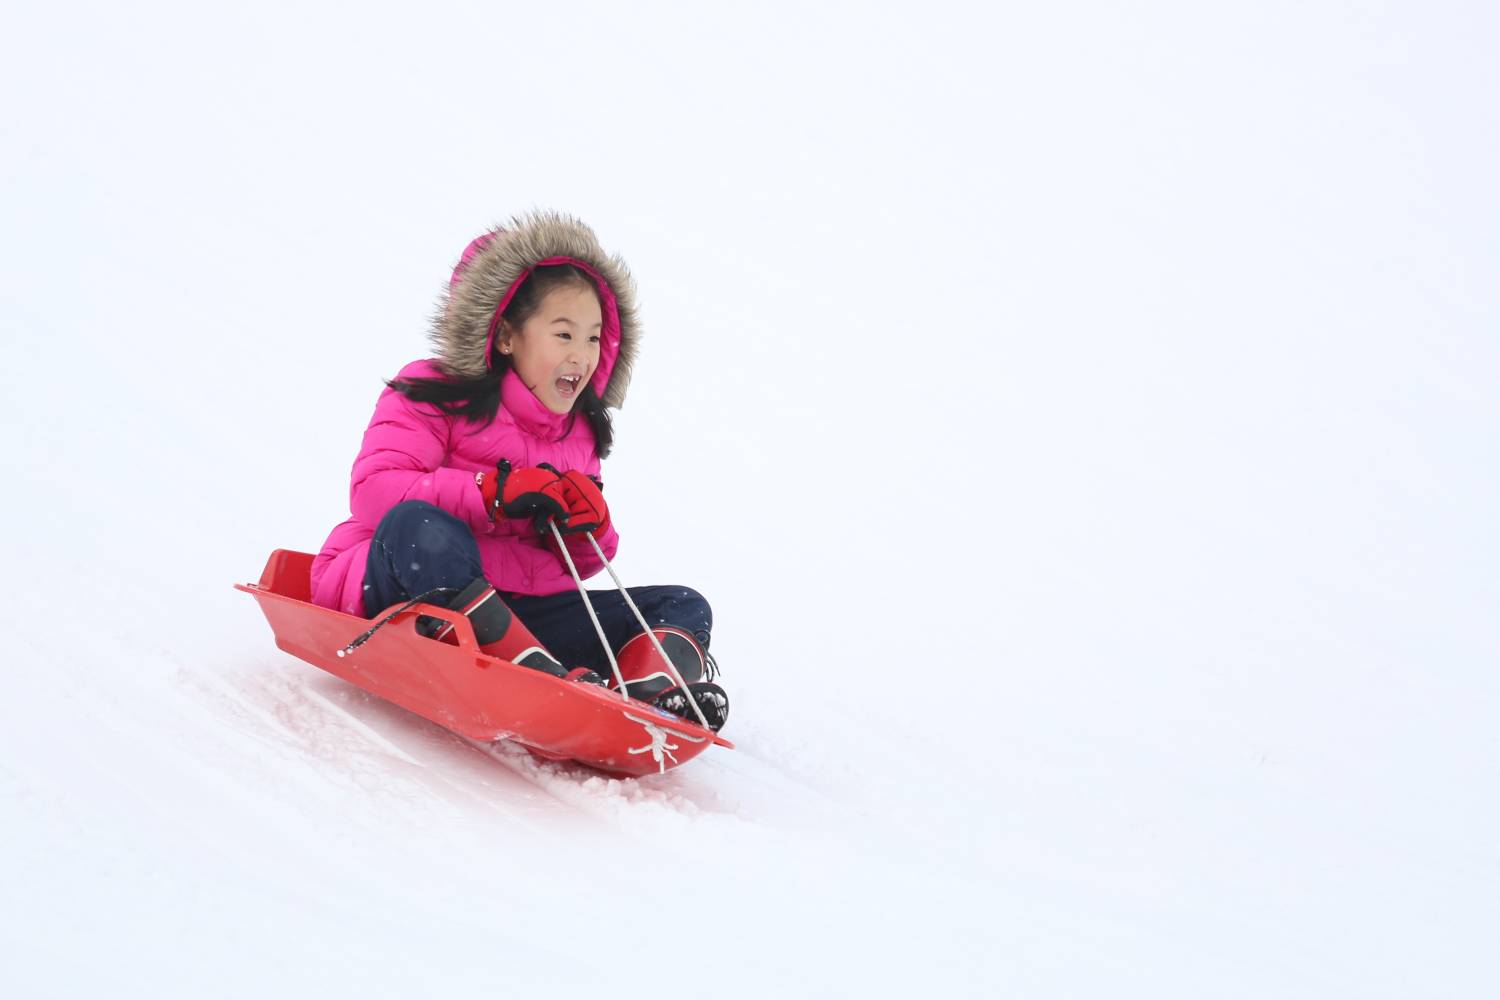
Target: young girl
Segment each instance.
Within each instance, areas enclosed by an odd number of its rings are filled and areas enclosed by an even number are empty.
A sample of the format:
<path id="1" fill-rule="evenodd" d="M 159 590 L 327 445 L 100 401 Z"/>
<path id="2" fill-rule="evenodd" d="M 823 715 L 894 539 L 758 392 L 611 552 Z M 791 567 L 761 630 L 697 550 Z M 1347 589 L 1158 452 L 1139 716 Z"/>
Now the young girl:
<path id="1" fill-rule="evenodd" d="M 588 536 L 612 559 L 620 542 L 597 476 L 613 437 L 608 409 L 622 404 L 639 340 L 632 280 L 622 260 L 604 253 L 591 229 L 576 220 L 554 214 L 532 214 L 473 240 L 461 256 L 431 335 L 437 357 L 405 366 L 380 395 L 352 470 L 349 519 L 334 529 L 311 566 L 313 602 L 367 618 L 419 596 L 467 615 L 484 652 L 576 682 L 617 684 L 551 527 L 555 524 L 580 577 L 592 576 L 604 566 Z M 633 599 L 689 687 L 680 689 L 617 590 L 589 593 L 630 695 L 694 720 L 692 698 L 716 731 L 727 719 L 727 695 L 712 680 L 716 667 L 707 652 L 713 618 L 706 600 L 688 587 L 630 587 Z"/>

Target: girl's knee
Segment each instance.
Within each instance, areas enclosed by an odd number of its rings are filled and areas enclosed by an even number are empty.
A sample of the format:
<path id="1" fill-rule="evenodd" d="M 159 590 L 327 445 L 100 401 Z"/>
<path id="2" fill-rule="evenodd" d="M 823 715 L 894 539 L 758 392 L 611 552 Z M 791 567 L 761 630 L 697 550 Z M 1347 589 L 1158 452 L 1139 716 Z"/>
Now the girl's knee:
<path id="1" fill-rule="evenodd" d="M 385 514 L 377 528 L 377 533 L 387 534 L 398 531 L 403 532 L 431 534 L 436 531 L 450 531 L 456 526 L 468 534 L 468 528 L 463 522 L 447 512 L 425 501 L 405 501 L 395 505 Z"/>
<path id="2" fill-rule="evenodd" d="M 425 555 L 460 553 L 466 556 L 472 555 L 477 560 L 477 543 L 470 528 L 459 518 L 425 501 L 406 501 L 396 505 L 385 515 L 377 529 L 376 536 L 388 547 L 400 548 Z"/>
<path id="3" fill-rule="evenodd" d="M 709 628 L 712 623 L 712 612 L 708 600 L 697 591 L 690 588 L 684 588 L 684 601 L 698 612 Z"/>
<path id="4" fill-rule="evenodd" d="M 694 633 L 702 645 L 707 646 L 713 623 L 712 611 L 707 599 L 693 588 L 676 588 L 672 601 L 673 615 L 678 625 Z"/>
<path id="5" fill-rule="evenodd" d="M 377 534 L 388 534 L 394 531 L 404 530 L 436 515 L 447 516 L 441 509 L 424 501 L 405 501 L 395 505 L 386 512 L 377 526 Z"/>

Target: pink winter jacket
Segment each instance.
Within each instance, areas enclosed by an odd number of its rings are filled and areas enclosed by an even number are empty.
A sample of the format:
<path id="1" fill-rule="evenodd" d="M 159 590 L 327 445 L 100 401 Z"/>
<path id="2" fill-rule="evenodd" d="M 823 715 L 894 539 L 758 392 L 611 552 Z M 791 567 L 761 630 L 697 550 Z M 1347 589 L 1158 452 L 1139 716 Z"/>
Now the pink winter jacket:
<path id="1" fill-rule="evenodd" d="M 549 463 L 561 471 L 578 470 L 597 477 L 600 469 L 592 431 L 582 415 L 557 415 L 548 410 L 511 370 L 501 381 L 501 403 L 494 420 L 485 426 L 443 414 L 435 405 L 416 403 L 390 388 L 381 393 L 352 469 L 350 494 L 351 517 L 333 530 L 314 561 L 311 573 L 313 603 L 363 617 L 363 581 L 371 538 L 382 517 L 399 502 L 424 500 L 458 517 L 475 533 L 486 578 L 501 592 L 545 596 L 575 587 L 562 559 L 544 546 L 527 519 L 489 518 L 474 473 L 492 472 L 503 457 L 519 468 Z M 568 537 L 569 551 L 582 577 L 593 576 L 603 565 L 583 536 Z M 398 378 L 440 377 L 433 361 L 418 361 L 403 367 Z M 618 537 L 612 525 L 599 542 L 611 560 L 618 549 Z"/>
<path id="2" fill-rule="evenodd" d="M 545 407 L 511 369 L 501 378 L 501 401 L 494 420 L 482 426 L 386 388 L 380 396 L 352 470 L 349 518 L 333 530 L 311 566 L 312 598 L 316 604 L 363 617 L 363 580 L 372 536 L 383 516 L 399 502 L 426 501 L 462 519 L 476 536 L 486 578 L 501 592 L 543 596 L 570 590 L 574 584 L 560 556 L 545 547 L 528 520 L 488 517 L 474 473 L 493 472 L 502 458 L 518 468 L 547 463 L 562 471 L 579 470 L 598 477 L 600 466 L 592 430 L 583 414 L 556 415 Z M 518 217 L 474 240 L 458 261 L 432 332 L 437 357 L 403 367 L 398 378 L 480 378 L 504 362 L 495 352 L 495 336 L 501 313 L 529 274 L 538 266 L 566 262 L 588 272 L 599 293 L 603 315 L 599 364 L 589 384 L 607 407 L 622 405 L 639 339 L 633 281 L 622 260 L 603 251 L 591 229 L 577 220 L 554 213 L 537 212 Z M 603 566 L 585 537 L 572 534 L 566 543 L 582 577 L 592 576 Z M 599 541 L 607 556 L 613 559 L 619 540 L 612 526 Z"/>

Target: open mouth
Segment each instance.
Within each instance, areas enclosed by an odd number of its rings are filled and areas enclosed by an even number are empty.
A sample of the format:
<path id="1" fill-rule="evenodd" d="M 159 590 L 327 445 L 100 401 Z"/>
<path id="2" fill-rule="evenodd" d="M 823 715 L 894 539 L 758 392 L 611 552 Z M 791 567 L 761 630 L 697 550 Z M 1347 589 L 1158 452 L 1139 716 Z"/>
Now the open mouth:
<path id="1" fill-rule="evenodd" d="M 564 398 L 574 398 L 582 385 L 582 374 L 575 374 L 558 377 L 554 383 L 557 393 Z"/>

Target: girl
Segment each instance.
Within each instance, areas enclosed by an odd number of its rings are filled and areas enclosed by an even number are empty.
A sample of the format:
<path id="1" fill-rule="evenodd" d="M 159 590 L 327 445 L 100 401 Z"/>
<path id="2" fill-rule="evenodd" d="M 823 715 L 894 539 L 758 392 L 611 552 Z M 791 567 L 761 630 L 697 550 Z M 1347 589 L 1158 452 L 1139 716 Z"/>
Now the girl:
<path id="1" fill-rule="evenodd" d="M 311 566 L 313 602 L 367 618 L 419 596 L 468 615 L 485 653 L 578 682 L 617 684 L 551 527 L 555 524 L 580 577 L 593 576 L 603 565 L 590 538 L 612 560 L 620 542 L 597 476 L 614 437 L 608 409 L 622 404 L 639 340 L 632 279 L 621 258 L 605 255 L 589 227 L 562 215 L 536 212 L 470 242 L 456 268 L 431 334 L 437 357 L 405 366 L 380 395 L 351 474 L 350 518 L 334 529 Z M 727 718 L 728 696 L 712 681 L 716 668 L 708 652 L 712 619 L 708 603 L 691 588 L 630 587 L 632 597 L 688 686 L 678 687 L 618 591 L 589 591 L 630 695 L 694 720 L 691 697 L 716 731 Z"/>

